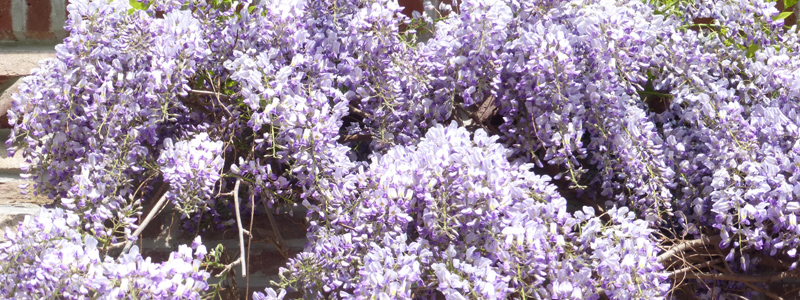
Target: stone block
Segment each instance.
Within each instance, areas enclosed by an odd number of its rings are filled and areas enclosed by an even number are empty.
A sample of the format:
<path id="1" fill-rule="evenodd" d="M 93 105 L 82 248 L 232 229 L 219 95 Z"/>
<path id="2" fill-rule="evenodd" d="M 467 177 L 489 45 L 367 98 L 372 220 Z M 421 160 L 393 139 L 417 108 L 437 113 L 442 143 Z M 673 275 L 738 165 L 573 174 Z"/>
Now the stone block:
<path id="1" fill-rule="evenodd" d="M 24 76 L 30 74 L 31 69 L 38 67 L 38 63 L 45 59 L 55 57 L 54 45 L 6 45 L 0 46 L 0 75 L 5 76 Z"/>

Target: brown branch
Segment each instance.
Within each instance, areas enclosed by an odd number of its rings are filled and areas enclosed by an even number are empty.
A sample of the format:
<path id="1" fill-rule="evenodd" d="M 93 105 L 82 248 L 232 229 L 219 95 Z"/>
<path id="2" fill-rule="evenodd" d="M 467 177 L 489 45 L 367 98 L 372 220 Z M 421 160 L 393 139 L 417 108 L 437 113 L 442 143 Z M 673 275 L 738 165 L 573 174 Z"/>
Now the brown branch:
<path id="1" fill-rule="evenodd" d="M 675 265 L 676 266 L 687 266 L 697 264 L 705 263 L 709 259 L 721 256 L 717 254 L 695 253 L 697 252 L 686 255 L 679 255 L 677 260 L 667 264 L 663 264 L 666 269 L 676 269 Z"/>
<path id="2" fill-rule="evenodd" d="M 688 267 L 678 270 L 676 270 L 672 272 L 668 275 L 670 279 L 674 279 L 679 278 L 683 275 L 692 271 L 693 270 L 698 270 L 698 271 L 709 266 L 723 261 L 719 258 L 717 259 L 712 260 L 696 265 L 692 265 Z"/>
<path id="3" fill-rule="evenodd" d="M 495 100 L 495 96 L 489 96 L 482 102 L 477 111 L 475 115 L 476 119 L 475 121 L 479 124 L 484 124 L 496 114 L 500 109 L 494 104 Z"/>
<path id="4" fill-rule="evenodd" d="M 222 103 L 221 99 L 227 99 L 231 96 L 225 97 L 223 97 L 219 96 L 224 94 L 222 94 L 217 92 L 217 88 L 212 83 L 211 86 L 214 91 L 213 92 L 216 97 L 215 98 L 222 108 L 227 112 L 229 116 L 233 116 L 232 112 L 230 111 L 224 103 Z M 217 78 L 217 86 L 221 86 L 221 78 Z M 228 121 L 231 122 L 232 119 Z M 237 38 L 238 40 L 238 36 L 237 34 Z M 226 124 L 229 125 L 231 124 Z"/>
<path id="5" fill-rule="evenodd" d="M 754 284 L 749 282 L 744 282 L 742 283 L 756 291 L 768 296 L 769 297 L 773 299 L 779 300 L 783 300 L 783 298 L 779 296 L 778 295 L 762 289 Z M 727 274 L 734 274 L 727 261 L 728 260 L 723 260 L 723 262 L 725 267 L 724 271 L 719 269 L 721 268 L 715 267 L 717 270 Z M 720 252 L 721 253 L 721 249 L 718 249 Z"/>
<path id="6" fill-rule="evenodd" d="M 372 115 L 359 109 L 352 105 L 348 105 L 350 112 L 351 112 L 364 118 L 372 118 Z"/>
<path id="7" fill-rule="evenodd" d="M 791 278 L 800 278 L 800 274 L 795 274 L 784 272 L 772 275 L 755 275 L 733 274 L 707 273 L 687 273 L 684 278 L 689 279 L 713 280 L 732 281 L 746 283 L 766 283 L 778 281 Z"/>
<path id="8" fill-rule="evenodd" d="M 699 239 L 687 241 L 673 246 L 669 250 L 662 254 L 658 256 L 657 261 L 662 264 L 680 252 L 702 246 L 706 246 L 718 244 L 723 239 L 718 235 L 713 236 L 704 236 Z"/>
<path id="9" fill-rule="evenodd" d="M 771 292 L 763 289 L 757 286 L 752 283 L 746 282 L 743 283 L 754 290 L 771 298 L 772 299 L 779 300 L 783 300 L 783 298 L 778 295 Z"/>

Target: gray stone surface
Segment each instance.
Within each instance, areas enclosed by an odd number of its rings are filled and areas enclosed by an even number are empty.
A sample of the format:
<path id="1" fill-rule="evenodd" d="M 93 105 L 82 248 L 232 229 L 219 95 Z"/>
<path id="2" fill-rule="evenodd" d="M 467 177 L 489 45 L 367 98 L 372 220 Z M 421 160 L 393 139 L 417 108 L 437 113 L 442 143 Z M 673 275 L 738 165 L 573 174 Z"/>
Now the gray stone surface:
<path id="1" fill-rule="evenodd" d="M 22 152 L 18 151 L 13 157 L 8 158 L 8 149 L 5 143 L 11 131 L 10 129 L 0 129 L 0 174 L 5 173 L 12 173 L 19 174 L 19 169 L 23 161 Z"/>
<path id="2" fill-rule="evenodd" d="M 30 204 L 22 204 L 18 205 L 0 205 L 0 242 L 1 242 L 6 240 L 4 234 L 6 227 L 15 231 L 20 222 L 24 221 L 26 216 L 34 215 L 39 213 L 41 209 L 41 206 Z"/>
<path id="3" fill-rule="evenodd" d="M 26 186 L 30 191 L 30 181 L 22 179 L 20 175 L 20 166 L 23 160 L 20 152 L 13 157 L 7 157 L 7 150 L 4 142 L 7 138 L 10 131 L 9 129 L 0 129 L 0 165 L 0 241 L 3 240 L 2 230 L 6 227 L 16 228 L 18 222 L 22 221 L 26 215 L 30 215 L 38 213 L 42 205 L 49 201 L 42 197 L 33 197 L 22 193 L 20 186 Z"/>
<path id="4" fill-rule="evenodd" d="M 32 69 L 37 68 L 40 61 L 49 58 L 55 58 L 55 45 L 46 43 L 42 44 L 18 43 L 9 44 L 5 43 L 0 43 L 0 77 L 12 78 L 7 83 L 0 85 L 0 116 L 5 115 L 7 111 L 11 108 L 12 102 L 11 96 L 15 93 L 21 81 L 19 77 L 25 76 L 30 74 Z"/>
<path id="5" fill-rule="evenodd" d="M 5 76 L 22 76 L 30 74 L 31 69 L 38 67 L 38 63 L 42 60 L 48 58 L 54 58 L 55 54 L 54 45 L 48 44 L 39 45 L 37 44 L 0 44 L 0 75 Z"/>

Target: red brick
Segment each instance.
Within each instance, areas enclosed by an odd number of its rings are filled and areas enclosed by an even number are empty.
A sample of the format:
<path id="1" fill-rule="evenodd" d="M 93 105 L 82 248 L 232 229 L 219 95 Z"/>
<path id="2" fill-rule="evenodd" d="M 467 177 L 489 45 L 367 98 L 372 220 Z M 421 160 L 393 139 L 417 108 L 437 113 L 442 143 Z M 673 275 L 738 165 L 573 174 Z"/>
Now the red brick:
<path id="1" fill-rule="evenodd" d="M 12 13 L 11 15 L 12 7 L 11 0 L 0 0 L 0 40 L 14 40 L 15 38 L 13 32 Z"/>
<path id="2" fill-rule="evenodd" d="M 6 83 L 10 81 L 16 77 L 18 76 L 16 76 L 0 75 L 0 87 L 1 87 Z M 3 92 L 1 89 L 0 92 Z"/>
<path id="3" fill-rule="evenodd" d="M 26 0 L 27 8 L 27 14 L 28 14 L 26 22 L 27 29 L 26 36 L 32 39 L 51 39 L 55 37 L 54 33 L 51 30 L 51 21 L 50 16 L 52 8 L 51 5 L 51 0 Z"/>
<path id="4" fill-rule="evenodd" d="M 0 115 L 0 129 L 9 129 L 13 128 L 9 123 L 8 117 L 6 113 L 3 113 L 1 117 Z"/>
<path id="5" fill-rule="evenodd" d="M 403 14 L 410 17 L 411 16 L 413 11 L 417 11 L 421 13 L 424 13 L 424 9 L 422 0 L 399 0 L 399 6 L 404 7 L 402 11 Z"/>

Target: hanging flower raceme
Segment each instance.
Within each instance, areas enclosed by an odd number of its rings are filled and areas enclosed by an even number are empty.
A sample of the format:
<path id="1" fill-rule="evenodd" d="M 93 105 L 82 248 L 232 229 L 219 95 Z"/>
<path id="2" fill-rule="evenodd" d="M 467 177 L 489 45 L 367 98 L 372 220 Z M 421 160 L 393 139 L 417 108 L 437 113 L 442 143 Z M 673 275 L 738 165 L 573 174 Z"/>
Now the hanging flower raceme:
<path id="1" fill-rule="evenodd" d="M 75 211 L 92 221 L 88 225 L 99 237 L 113 234 L 103 225 L 106 220 L 115 219 L 123 224 L 129 224 L 137 206 L 132 183 L 145 173 L 142 162 L 153 162 L 156 158 L 153 150 L 161 138 L 159 130 L 183 110 L 177 98 L 187 94 L 189 78 L 193 76 L 198 61 L 206 54 L 207 47 L 201 32 L 197 30 L 199 23 L 189 11 L 174 11 L 156 19 L 142 11 L 130 12 L 128 1 L 74 1 L 68 6 L 69 16 L 66 28 L 70 34 L 56 49 L 56 58 L 44 62 L 23 82 L 15 99 L 10 121 L 15 124 L 20 120 L 22 125 L 16 127 L 10 141 L 20 136 L 24 141 L 17 151 L 23 151 L 29 166 L 24 170 L 34 182 L 34 192 L 61 199 L 65 208 Z M 125 212 L 120 219 L 118 211 Z"/>
<path id="2" fill-rule="evenodd" d="M 201 133 L 188 140 L 174 142 L 169 138 L 164 140 L 164 148 L 161 152 L 158 162 L 164 179 L 170 186 L 170 190 L 166 192 L 166 198 L 175 204 L 177 208 L 185 214 L 193 213 L 203 206 L 205 201 L 211 197 L 214 184 L 220 179 L 220 174 L 223 164 L 223 160 L 220 156 L 223 144 L 221 141 L 211 141 L 207 133 Z"/>
<path id="3" fill-rule="evenodd" d="M 73 212 L 57 209 L 42 211 L 34 217 L 26 217 L 16 231 L 5 229 L 5 241 L 0 246 L 0 284 L 0 297 L 8 299 L 73 299 L 82 298 L 105 299 L 198 299 L 209 287 L 207 280 L 210 275 L 201 265 L 207 252 L 199 238 L 190 246 L 181 245 L 179 250 L 171 253 L 168 260 L 156 264 L 149 258 L 143 258 L 136 246 L 116 259 L 106 255 L 105 249 L 98 248 L 98 239 L 80 232 L 81 218 Z"/>
<path id="4" fill-rule="evenodd" d="M 650 233 L 642 221 L 622 210 L 612 226 L 599 226 L 599 218 L 582 213 L 578 219 L 566 212 L 566 202 L 547 178 L 530 173 L 531 165 L 516 165 L 508 162 L 509 150 L 481 130 L 476 131 L 473 139 L 467 130 L 453 124 L 448 127 L 434 126 L 416 146 L 391 148 L 386 154 L 374 158 L 370 168 L 348 178 L 352 191 L 338 201 L 329 203 L 328 221 L 315 223 L 311 230 L 311 243 L 303 254 L 291 260 L 283 274 L 285 284 L 309 295 L 347 299 L 371 295 L 395 297 L 419 297 L 439 291 L 448 297 L 463 298 L 499 299 L 524 294 L 533 297 L 598 297 L 596 286 L 602 285 L 623 300 L 627 287 L 614 282 L 604 283 L 592 274 L 593 267 L 603 267 L 613 263 L 610 257 L 586 254 L 581 249 L 616 247 L 626 259 L 615 256 L 626 268 L 607 267 L 610 272 L 619 272 L 612 279 L 635 286 L 642 296 L 663 297 L 666 286 L 659 283 L 663 278 L 654 275 L 662 268 L 655 260 L 655 244 L 647 238 Z M 583 226 L 579 232 L 596 232 L 582 235 L 572 230 L 576 226 Z M 634 266 L 627 263 L 635 253 L 637 262 Z M 621 243 L 629 237 L 636 237 L 634 243 Z"/>

